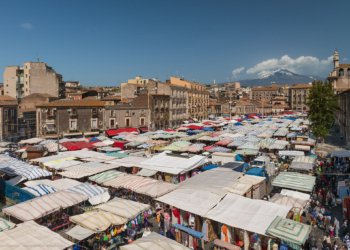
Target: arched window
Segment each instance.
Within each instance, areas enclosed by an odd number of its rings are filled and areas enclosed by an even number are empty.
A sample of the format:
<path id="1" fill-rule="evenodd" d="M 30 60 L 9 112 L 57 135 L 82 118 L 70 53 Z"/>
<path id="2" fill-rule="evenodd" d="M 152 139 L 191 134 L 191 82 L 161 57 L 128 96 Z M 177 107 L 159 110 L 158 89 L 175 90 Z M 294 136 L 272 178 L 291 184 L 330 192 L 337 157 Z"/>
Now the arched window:
<path id="1" fill-rule="evenodd" d="M 344 71 L 345 70 L 341 69 L 339 71 L 339 76 L 344 76 Z"/>

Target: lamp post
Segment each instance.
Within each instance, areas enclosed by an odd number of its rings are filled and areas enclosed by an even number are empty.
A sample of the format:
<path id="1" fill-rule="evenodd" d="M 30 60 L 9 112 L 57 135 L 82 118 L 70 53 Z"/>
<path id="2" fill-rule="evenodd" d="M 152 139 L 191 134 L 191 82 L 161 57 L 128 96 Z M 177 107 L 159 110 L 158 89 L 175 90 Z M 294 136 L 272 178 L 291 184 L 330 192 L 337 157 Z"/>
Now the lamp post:
<path id="1" fill-rule="evenodd" d="M 229 101 L 230 106 L 230 110 L 229 111 L 230 113 L 229 112 L 230 115 L 230 123 L 231 121 L 231 102 L 232 104 L 231 98 L 233 97 L 231 93 L 229 97 L 230 97 L 230 103 Z"/>

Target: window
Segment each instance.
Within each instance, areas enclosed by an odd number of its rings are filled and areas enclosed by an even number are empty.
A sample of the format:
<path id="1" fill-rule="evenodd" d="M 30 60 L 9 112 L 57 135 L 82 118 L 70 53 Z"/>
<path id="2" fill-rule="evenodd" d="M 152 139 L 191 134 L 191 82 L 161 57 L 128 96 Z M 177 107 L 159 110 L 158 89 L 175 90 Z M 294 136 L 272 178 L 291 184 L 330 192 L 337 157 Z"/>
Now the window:
<path id="1" fill-rule="evenodd" d="M 11 119 L 15 118 L 14 117 L 14 110 L 11 110 Z"/>
<path id="2" fill-rule="evenodd" d="M 115 115 L 115 111 L 113 110 L 111 110 L 110 116 L 114 116 Z"/>
<path id="3" fill-rule="evenodd" d="M 158 100 L 155 100 L 155 105 L 158 105 Z"/>
<path id="4" fill-rule="evenodd" d="M 126 127 L 130 127 L 130 119 L 126 119 Z"/>
<path id="5" fill-rule="evenodd" d="M 139 125 L 144 126 L 145 124 L 145 119 L 143 118 L 141 118 L 141 124 Z"/>
<path id="6" fill-rule="evenodd" d="M 97 128 L 97 120 L 92 120 L 92 128 Z"/>
<path id="7" fill-rule="evenodd" d="M 344 71 L 345 70 L 341 69 L 339 71 L 339 76 L 344 76 Z"/>
<path id="8" fill-rule="evenodd" d="M 4 114 L 5 120 L 9 119 L 8 118 L 8 111 L 6 110 L 5 109 Z"/>
<path id="9" fill-rule="evenodd" d="M 97 108 L 93 108 L 92 110 L 92 114 L 93 116 L 97 115 Z"/>
<path id="10" fill-rule="evenodd" d="M 141 110 L 141 116 L 144 116 L 144 110 Z"/>
<path id="11" fill-rule="evenodd" d="M 70 125 L 71 130 L 75 130 L 76 128 L 76 121 L 72 121 L 71 120 Z"/>
<path id="12" fill-rule="evenodd" d="M 28 77 L 26 73 L 26 79 Z"/>
<path id="13" fill-rule="evenodd" d="M 114 128 L 115 122 L 114 118 L 113 120 L 112 118 L 110 121 L 110 127 L 113 128 Z"/>
<path id="14" fill-rule="evenodd" d="M 350 68 L 348 68 L 347 71 L 347 75 L 350 76 Z"/>
<path id="15" fill-rule="evenodd" d="M 26 89 L 26 92 L 28 92 L 28 89 Z"/>
<path id="16" fill-rule="evenodd" d="M 27 80 L 26 82 L 26 86 L 28 84 Z"/>
<path id="17" fill-rule="evenodd" d="M 126 110 L 125 116 L 130 116 L 130 111 L 128 110 Z"/>
<path id="18" fill-rule="evenodd" d="M 27 66 L 26 64 L 26 68 L 27 70 Z"/>

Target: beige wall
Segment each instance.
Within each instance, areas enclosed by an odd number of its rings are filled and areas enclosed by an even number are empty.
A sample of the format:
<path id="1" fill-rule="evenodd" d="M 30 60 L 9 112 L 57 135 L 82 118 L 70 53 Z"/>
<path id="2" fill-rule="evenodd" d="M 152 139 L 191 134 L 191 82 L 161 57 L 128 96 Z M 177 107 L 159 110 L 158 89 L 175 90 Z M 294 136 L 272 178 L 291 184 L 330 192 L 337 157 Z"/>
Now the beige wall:
<path id="1" fill-rule="evenodd" d="M 116 122 L 118 124 L 118 128 L 125 128 L 126 126 L 126 119 L 130 120 L 130 127 L 136 128 L 141 127 L 147 127 L 148 113 L 148 109 L 146 108 L 131 108 L 129 109 L 125 108 L 121 109 L 119 106 L 119 108 L 113 109 L 109 108 L 105 110 L 105 121 L 104 121 L 106 130 L 107 129 L 112 129 L 117 128 Z M 144 125 L 141 125 L 141 118 L 145 119 L 144 120 Z"/>
<path id="2" fill-rule="evenodd" d="M 18 80 L 15 72 L 21 68 L 18 66 L 6 66 L 3 74 L 4 90 L 4 95 L 6 95 L 16 98 L 16 83 Z"/>

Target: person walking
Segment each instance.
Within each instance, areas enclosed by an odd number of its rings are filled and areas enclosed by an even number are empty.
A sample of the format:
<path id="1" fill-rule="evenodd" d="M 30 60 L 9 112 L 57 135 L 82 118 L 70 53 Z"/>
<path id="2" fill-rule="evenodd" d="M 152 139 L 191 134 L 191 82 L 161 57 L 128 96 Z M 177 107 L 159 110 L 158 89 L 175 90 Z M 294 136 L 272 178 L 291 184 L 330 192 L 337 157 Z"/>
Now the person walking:
<path id="1" fill-rule="evenodd" d="M 349 232 L 348 228 L 347 221 L 345 220 L 341 227 L 342 233 L 342 237 L 344 238 L 347 234 Z"/>
<path id="2" fill-rule="evenodd" d="M 322 240 L 319 238 L 316 244 L 317 250 L 322 250 L 323 247 Z"/>
<path id="3" fill-rule="evenodd" d="M 339 231 L 340 227 L 339 222 L 335 216 L 334 218 L 334 226 L 335 234 L 335 238 L 338 238 L 339 236 Z"/>
<path id="4" fill-rule="evenodd" d="M 316 248 L 316 240 L 314 236 L 315 235 L 312 235 L 309 242 L 310 243 L 310 247 L 311 249 Z"/>

